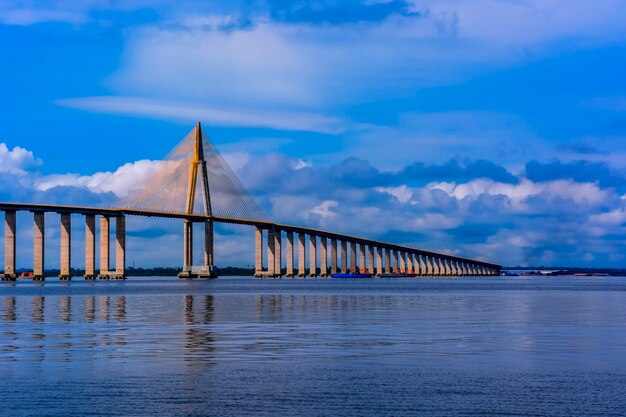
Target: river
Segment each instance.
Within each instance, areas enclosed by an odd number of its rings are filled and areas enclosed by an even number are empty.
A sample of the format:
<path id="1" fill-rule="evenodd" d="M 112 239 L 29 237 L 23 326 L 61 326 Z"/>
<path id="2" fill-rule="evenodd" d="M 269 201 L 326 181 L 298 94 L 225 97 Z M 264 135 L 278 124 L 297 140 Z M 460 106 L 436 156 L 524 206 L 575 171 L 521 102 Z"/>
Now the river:
<path id="1" fill-rule="evenodd" d="M 4 416 L 54 416 L 123 415 L 160 416 L 303 416 L 409 416 L 418 415 L 471 416 L 494 415 L 605 416 L 626 414 L 626 277 L 553 277 L 332 280 L 312 279 L 256 280 L 250 277 L 224 277 L 209 281 L 189 281 L 173 278 L 130 278 L 126 281 L 90 282 L 78 278 L 68 283 L 52 279 L 40 284 L 29 281 L 0 284 L 0 389 Z"/>

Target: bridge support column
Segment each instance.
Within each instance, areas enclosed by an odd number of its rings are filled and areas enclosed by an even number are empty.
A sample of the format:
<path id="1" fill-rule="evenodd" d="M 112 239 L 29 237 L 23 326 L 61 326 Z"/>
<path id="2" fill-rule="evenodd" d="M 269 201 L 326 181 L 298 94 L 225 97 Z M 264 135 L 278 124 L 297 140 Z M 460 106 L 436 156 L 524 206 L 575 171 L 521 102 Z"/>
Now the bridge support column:
<path id="1" fill-rule="evenodd" d="M 328 274 L 327 259 L 327 241 L 328 241 L 326 237 L 320 237 L 320 276 L 325 278 Z"/>
<path id="2" fill-rule="evenodd" d="M 391 263 L 392 261 L 391 267 L 392 273 L 398 273 L 398 251 L 396 250 L 392 250 L 391 253 Z"/>
<path id="3" fill-rule="evenodd" d="M 356 272 L 357 262 L 357 251 L 356 246 L 357 246 L 356 242 L 352 241 L 351 243 L 350 241 L 350 256 L 349 254 L 350 262 L 350 272 Z"/>
<path id="4" fill-rule="evenodd" d="M 399 272 L 402 273 L 406 273 L 406 253 L 402 251 L 398 251 L 398 256 L 399 266 L 398 264 Z"/>
<path id="5" fill-rule="evenodd" d="M 406 272 L 407 274 L 416 275 L 415 273 L 414 266 L 414 259 L 413 261 L 414 254 L 409 252 L 408 254 L 407 252 Z"/>
<path id="6" fill-rule="evenodd" d="M 126 253 L 125 236 L 125 216 L 116 216 L 116 264 L 115 279 L 125 279 L 125 257 Z"/>
<path id="7" fill-rule="evenodd" d="M 294 236 L 292 231 L 287 231 L 286 234 L 287 241 L 286 246 L 286 277 L 294 277 L 294 239 L 293 241 Z"/>
<path id="8" fill-rule="evenodd" d="M 205 278 L 215 278 L 214 263 L 214 225 L 212 220 L 208 220 L 204 222 L 205 229 L 204 234 L 204 262 L 202 270 L 199 275 L 200 277 Z"/>
<path id="9" fill-rule="evenodd" d="M 387 248 L 385 248 L 385 256 L 384 267 L 385 273 L 389 274 L 392 272 L 391 265 L 391 250 Z"/>
<path id="10" fill-rule="evenodd" d="M 341 273 L 346 273 L 348 269 L 347 250 L 347 241 L 343 240 L 341 242 L 341 263 L 340 267 Z"/>
<path id="11" fill-rule="evenodd" d="M 305 277 L 306 273 L 306 266 L 305 268 L 306 256 L 305 246 L 306 240 L 306 235 L 303 233 L 298 233 L 298 277 Z"/>
<path id="12" fill-rule="evenodd" d="M 268 229 L 267 244 L 267 249 L 268 247 L 267 254 L 268 252 L 267 259 L 267 275 L 270 277 L 275 277 L 275 254 L 276 256 L 275 249 L 275 232 L 272 226 Z"/>
<path id="13" fill-rule="evenodd" d="M 183 267 L 182 271 L 177 275 L 181 278 L 193 278 L 197 276 L 193 274 L 192 268 L 193 262 L 193 222 L 187 219 L 185 219 L 183 223 Z M 109 273 L 108 275 L 110 276 L 113 274 Z M 102 258 L 102 251 L 101 256 Z M 102 239 L 102 233 L 101 236 Z M 102 265 L 101 268 L 102 271 Z"/>
<path id="14" fill-rule="evenodd" d="M 333 238 L 332 240 L 331 238 L 331 264 L 330 271 L 331 275 L 336 274 L 338 270 L 337 267 L 337 262 L 338 258 L 337 253 L 337 239 Z"/>
<path id="15" fill-rule="evenodd" d="M 317 236 L 313 235 L 309 235 L 309 247 L 310 251 L 309 258 L 309 276 L 313 277 L 317 277 L 317 247 Z"/>
<path id="16" fill-rule="evenodd" d="M 84 278 L 90 280 L 95 279 L 95 252 L 96 248 L 95 235 L 95 215 L 91 214 L 87 214 L 85 217 L 85 271 Z"/>
<path id="17" fill-rule="evenodd" d="M 44 225 L 44 212 L 34 212 L 34 249 L 33 256 L 34 260 L 33 264 L 33 280 L 45 280 L 44 267 L 45 262 L 44 257 L 45 234 Z"/>
<path id="18" fill-rule="evenodd" d="M 258 225 L 255 229 L 255 268 L 254 277 L 261 277 L 263 270 L 263 264 L 262 260 L 263 256 L 263 231 Z"/>
<path id="19" fill-rule="evenodd" d="M 381 247 L 377 247 L 376 250 L 376 275 L 379 276 L 384 273 L 383 264 L 383 248 Z"/>
<path id="20" fill-rule="evenodd" d="M 362 242 L 359 245 L 359 268 L 360 272 L 364 272 L 366 269 L 367 260 L 366 255 L 365 246 Z"/>
<path id="21" fill-rule="evenodd" d="M 372 245 L 368 245 L 367 248 L 367 254 L 368 252 L 367 259 L 367 268 L 369 273 L 374 274 L 375 274 L 375 270 L 374 263 L 375 262 L 374 255 L 374 248 Z"/>
<path id="22" fill-rule="evenodd" d="M 2 276 L 2 280 L 13 281 L 17 279 L 16 269 L 16 211 L 8 210 L 5 213 L 4 259 L 4 273 Z"/>
<path id="23" fill-rule="evenodd" d="M 422 255 L 422 260 L 424 264 L 423 275 L 426 276 L 432 276 L 433 272 L 431 261 L 430 257 L 426 255 Z"/>
<path id="24" fill-rule="evenodd" d="M 421 276 L 421 269 L 420 255 L 418 254 L 414 254 L 413 260 L 413 264 L 414 272 L 416 276 Z"/>
<path id="25" fill-rule="evenodd" d="M 282 230 L 275 228 L 274 233 L 274 245 L 275 249 L 274 264 L 274 276 L 280 278 L 282 275 Z"/>
<path id="26" fill-rule="evenodd" d="M 444 276 L 448 277 L 452 275 L 451 269 L 450 266 L 450 259 L 442 258 L 441 259 L 441 271 Z"/>
<path id="27" fill-rule="evenodd" d="M 62 280 L 70 280 L 72 276 L 71 273 L 71 213 L 61 213 L 60 250 L 60 271 L 59 278 Z"/>
<path id="28" fill-rule="evenodd" d="M 111 233 L 110 226 L 109 222 L 110 220 L 108 216 L 100 216 L 100 279 L 109 279 L 109 271 L 111 259 L 111 254 L 109 242 L 109 234 Z M 187 241 L 185 234 L 185 245 Z M 187 249 L 185 249 L 186 254 Z"/>

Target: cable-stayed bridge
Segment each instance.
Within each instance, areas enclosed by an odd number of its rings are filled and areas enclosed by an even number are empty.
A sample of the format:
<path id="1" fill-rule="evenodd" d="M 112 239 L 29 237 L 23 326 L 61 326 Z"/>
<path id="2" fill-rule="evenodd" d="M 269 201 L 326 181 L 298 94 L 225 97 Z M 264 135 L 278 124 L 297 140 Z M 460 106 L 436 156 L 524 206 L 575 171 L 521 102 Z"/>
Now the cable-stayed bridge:
<path id="1" fill-rule="evenodd" d="M 397 274 L 404 276 L 435 276 L 498 275 L 501 267 L 497 264 L 326 231 L 297 226 L 280 224 L 270 221 L 205 134 L 199 122 L 192 131 L 162 160 L 154 164 L 150 170 L 131 187 L 126 197 L 119 200 L 114 208 L 107 208 L 19 203 L 0 203 L 0 209 L 5 213 L 4 266 L 3 280 L 16 280 L 16 211 L 31 211 L 34 217 L 33 236 L 33 264 L 32 279 L 45 280 L 45 213 L 58 213 L 60 217 L 60 279 L 71 280 L 72 214 L 85 216 L 85 279 L 124 279 L 126 275 L 126 216 L 175 218 L 183 220 L 182 278 L 215 277 L 214 258 L 214 223 L 226 223 L 246 225 L 255 228 L 255 277 L 327 276 L 339 272 L 368 272 L 376 275 Z M 204 251 L 201 265 L 193 265 L 194 223 L 204 224 Z M 113 221 L 115 229 L 115 265 L 111 264 L 110 238 Z M 99 262 L 96 269 L 96 237 L 99 233 Z"/>

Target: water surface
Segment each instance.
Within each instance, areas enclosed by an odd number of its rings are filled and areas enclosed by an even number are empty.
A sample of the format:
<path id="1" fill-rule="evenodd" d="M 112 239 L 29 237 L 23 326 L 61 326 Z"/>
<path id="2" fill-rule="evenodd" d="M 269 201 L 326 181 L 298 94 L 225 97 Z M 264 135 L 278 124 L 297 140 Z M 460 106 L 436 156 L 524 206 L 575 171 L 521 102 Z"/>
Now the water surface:
<path id="1" fill-rule="evenodd" d="M 213 281 L 188 281 L 171 278 L 131 278 L 124 282 L 57 281 L 5 283 L 0 286 L 0 389 L 3 394 L 3 415 L 147 415 L 236 415 L 455 415 L 625 415 L 626 406 L 626 278 L 507 278 L 340 280 L 254 280 L 250 278 L 223 277 Z"/>

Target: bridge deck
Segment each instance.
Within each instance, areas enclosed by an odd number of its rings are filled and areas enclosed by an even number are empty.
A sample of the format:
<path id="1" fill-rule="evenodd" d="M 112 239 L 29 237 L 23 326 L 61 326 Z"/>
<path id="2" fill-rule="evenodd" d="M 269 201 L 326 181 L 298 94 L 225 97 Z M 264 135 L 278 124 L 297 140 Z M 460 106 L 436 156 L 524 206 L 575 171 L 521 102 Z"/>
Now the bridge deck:
<path id="1" fill-rule="evenodd" d="M 150 217 L 171 218 L 185 219 L 196 222 L 200 222 L 211 219 L 215 222 L 222 223 L 248 225 L 267 229 L 273 227 L 286 231 L 310 234 L 322 237 L 366 244 L 393 250 L 402 250 L 428 256 L 436 256 L 443 259 L 471 263 L 491 268 L 501 269 L 501 265 L 467 258 L 383 242 L 311 228 L 281 224 L 265 221 L 240 219 L 218 216 L 208 216 L 200 214 L 188 214 L 176 212 L 165 212 L 127 208 L 103 208 L 76 206 L 26 203 L 0 203 L 0 211 L 22 211 L 68 213 L 89 215 L 119 216 L 124 215 Z"/>

